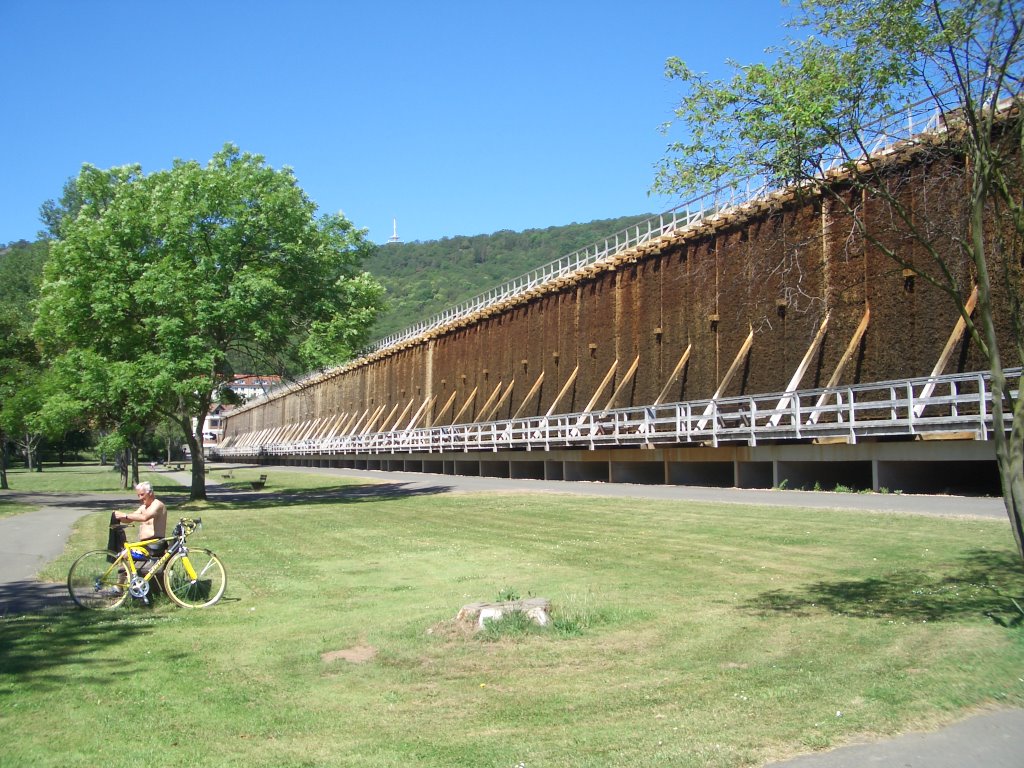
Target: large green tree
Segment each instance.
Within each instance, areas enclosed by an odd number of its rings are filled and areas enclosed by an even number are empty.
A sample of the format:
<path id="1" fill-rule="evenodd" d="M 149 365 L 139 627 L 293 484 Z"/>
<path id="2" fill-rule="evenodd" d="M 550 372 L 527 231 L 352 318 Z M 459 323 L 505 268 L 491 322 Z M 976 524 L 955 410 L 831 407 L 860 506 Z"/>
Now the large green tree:
<path id="1" fill-rule="evenodd" d="M 7 489 L 6 461 L 9 445 L 16 445 L 25 453 L 30 464 L 36 464 L 35 448 L 43 437 L 39 416 L 45 396 L 44 390 L 47 381 L 31 331 L 33 313 L 32 304 L 38 295 L 43 266 L 48 250 L 46 242 L 30 243 L 21 240 L 0 249 L 0 488 Z"/>
<path id="2" fill-rule="evenodd" d="M 227 145 L 206 164 L 176 160 L 171 169 L 146 175 L 138 165 L 104 170 L 86 165 L 65 191 L 62 201 L 44 207 L 44 218 L 54 238 L 44 275 L 36 333 L 49 356 L 77 354 L 91 366 L 117 363 L 116 390 L 128 399 L 151 404 L 154 412 L 178 422 L 192 456 L 192 498 L 206 498 L 201 436 L 206 415 L 219 385 L 232 374 L 230 360 L 241 360 L 262 372 L 295 373 L 340 362 L 361 349 L 380 302 L 381 288 L 360 266 L 373 246 L 343 215 L 317 215 L 317 207 L 300 188 L 291 170 L 268 167 L 263 158 Z"/>
<path id="3" fill-rule="evenodd" d="M 1005 504 L 1019 554 L 1024 558 L 1024 408 L 1019 379 L 1008 379 L 1007 366 L 1024 364 L 1024 196 L 1024 119 L 1022 115 L 1024 4 L 1019 0 L 803 0 L 791 25 L 802 33 L 774 52 L 771 63 L 734 64 L 730 79 L 710 79 L 676 58 L 668 60 L 667 74 L 683 85 L 683 95 L 668 130 L 677 134 L 660 166 L 654 189 L 682 194 L 738 186 L 755 179 L 776 187 L 790 185 L 841 210 L 854 224 L 859 235 L 903 267 L 914 270 L 947 294 L 963 317 L 974 341 L 986 358 L 992 377 L 992 414 L 995 425 L 1009 421 L 1009 430 L 994 429 L 993 436 Z M 954 210 L 930 216 L 907 204 L 885 155 L 871 152 L 879 144 L 896 140 L 909 110 L 941 115 L 940 130 L 905 143 L 936 167 L 957 167 L 963 193 Z M 883 201 L 910 248 L 893 245 L 897 238 L 879 238 L 866 224 L 867 201 Z M 1001 324 L 1010 329 L 1010 339 L 998 336 L 992 298 L 998 292 L 1012 315 Z M 977 312 L 967 310 L 970 286 L 963 285 L 963 263 L 972 265 L 970 278 L 978 287 Z"/>
<path id="4" fill-rule="evenodd" d="M 38 352 L 21 316 L 9 305 L 0 304 L 0 489 L 8 489 L 7 464 L 8 444 L 15 441 L 22 442 L 29 433 L 25 430 L 31 414 L 36 410 L 33 400 L 40 375 Z"/>

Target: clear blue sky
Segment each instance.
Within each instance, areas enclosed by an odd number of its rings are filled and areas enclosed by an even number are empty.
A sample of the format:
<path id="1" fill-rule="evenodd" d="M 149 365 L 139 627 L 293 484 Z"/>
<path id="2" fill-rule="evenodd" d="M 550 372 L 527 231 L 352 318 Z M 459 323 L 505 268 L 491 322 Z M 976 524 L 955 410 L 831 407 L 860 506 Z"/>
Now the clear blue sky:
<path id="1" fill-rule="evenodd" d="M 5 115 L 0 122 L 0 243 L 36 238 L 40 203 L 60 196 L 64 182 L 86 162 L 102 168 L 138 162 L 146 173 L 168 167 L 175 158 L 206 161 L 227 141 L 264 156 L 272 167 L 292 166 L 300 185 L 325 213 L 340 210 L 376 242 L 387 241 L 395 218 L 404 241 L 547 227 L 669 209 L 679 201 L 647 194 L 669 139 L 657 130 L 671 115 L 679 87 L 663 78 L 664 60 L 676 54 L 697 70 L 722 74 L 727 57 L 744 63 L 765 59 L 764 49 L 781 41 L 786 10 L 777 0 L 533 2 L 331 2 L 327 0 L 174 0 L 170 2 L 81 0 L 0 0 L 4 60 L 0 80 Z"/>

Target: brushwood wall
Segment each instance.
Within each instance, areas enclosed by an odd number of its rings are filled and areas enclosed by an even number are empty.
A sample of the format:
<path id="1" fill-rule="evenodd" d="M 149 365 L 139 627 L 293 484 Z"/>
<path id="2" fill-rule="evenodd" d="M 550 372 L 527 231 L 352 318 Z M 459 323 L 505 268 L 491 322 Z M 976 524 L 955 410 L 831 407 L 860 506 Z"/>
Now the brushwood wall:
<path id="1" fill-rule="evenodd" d="M 736 371 L 720 396 L 784 391 L 824 325 L 823 338 L 798 386 L 822 387 L 838 369 L 842 385 L 931 374 L 959 316 L 951 299 L 927 278 L 944 279 L 934 257 L 919 239 L 906 234 L 908 223 L 918 228 L 950 271 L 959 294 L 966 299 L 974 284 L 973 266 L 956 243 L 968 230 L 965 179 L 955 159 L 914 155 L 888 170 L 890 198 L 869 195 L 837 180 L 833 195 L 802 197 L 791 190 L 720 213 L 396 347 L 384 350 L 235 411 L 226 421 L 225 439 L 266 428 L 329 419 L 340 429 L 367 431 L 470 422 L 707 398 L 716 393 L 730 367 Z M 943 372 L 985 369 L 987 365 L 965 334 Z M 1010 317 L 1007 296 L 997 284 L 992 295 L 1000 334 L 1008 339 Z M 884 248 L 891 248 L 912 264 L 912 270 L 888 257 Z M 867 237 L 855 222 L 854 215 L 867 226 Z"/>

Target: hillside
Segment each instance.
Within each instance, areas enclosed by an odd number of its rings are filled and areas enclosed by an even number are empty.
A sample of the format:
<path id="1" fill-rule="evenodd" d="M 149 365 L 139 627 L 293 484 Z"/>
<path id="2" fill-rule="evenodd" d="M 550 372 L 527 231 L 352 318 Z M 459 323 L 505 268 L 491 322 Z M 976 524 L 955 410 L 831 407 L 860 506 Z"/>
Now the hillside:
<path id="1" fill-rule="evenodd" d="M 387 288 L 387 307 L 375 327 L 372 338 L 380 338 L 399 331 L 536 268 L 598 241 L 650 216 L 643 215 L 516 232 L 504 230 L 490 235 L 458 236 L 431 241 L 381 245 L 364 266 Z"/>
<path id="2" fill-rule="evenodd" d="M 568 254 L 599 241 L 649 217 L 642 215 L 515 232 L 504 230 L 490 235 L 458 236 L 429 241 L 381 245 L 364 266 L 387 288 L 387 305 L 372 334 L 372 338 L 380 338 L 409 327 L 446 309 Z M 29 323 L 31 316 L 29 302 L 36 297 L 48 243 L 20 241 L 0 247 L 0 301 L 19 310 Z"/>

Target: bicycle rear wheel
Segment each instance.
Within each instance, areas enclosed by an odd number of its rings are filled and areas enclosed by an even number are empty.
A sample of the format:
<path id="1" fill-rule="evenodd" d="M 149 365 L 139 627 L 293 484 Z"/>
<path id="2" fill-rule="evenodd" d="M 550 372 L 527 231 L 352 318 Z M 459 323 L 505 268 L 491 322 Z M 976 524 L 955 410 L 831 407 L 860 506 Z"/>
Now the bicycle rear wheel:
<path id="1" fill-rule="evenodd" d="M 176 554 L 165 566 L 163 580 L 166 593 L 174 602 L 183 607 L 190 608 L 206 607 L 215 604 L 222 596 L 226 588 L 226 572 L 219 558 L 211 551 L 199 548 L 189 548 L 188 552 Z"/>
<path id="2" fill-rule="evenodd" d="M 129 576 L 125 564 L 113 554 L 104 550 L 96 550 L 85 553 L 75 561 L 69 570 L 67 584 L 70 595 L 75 604 L 85 609 L 113 609 L 122 604 L 129 595 L 128 588 Z"/>

